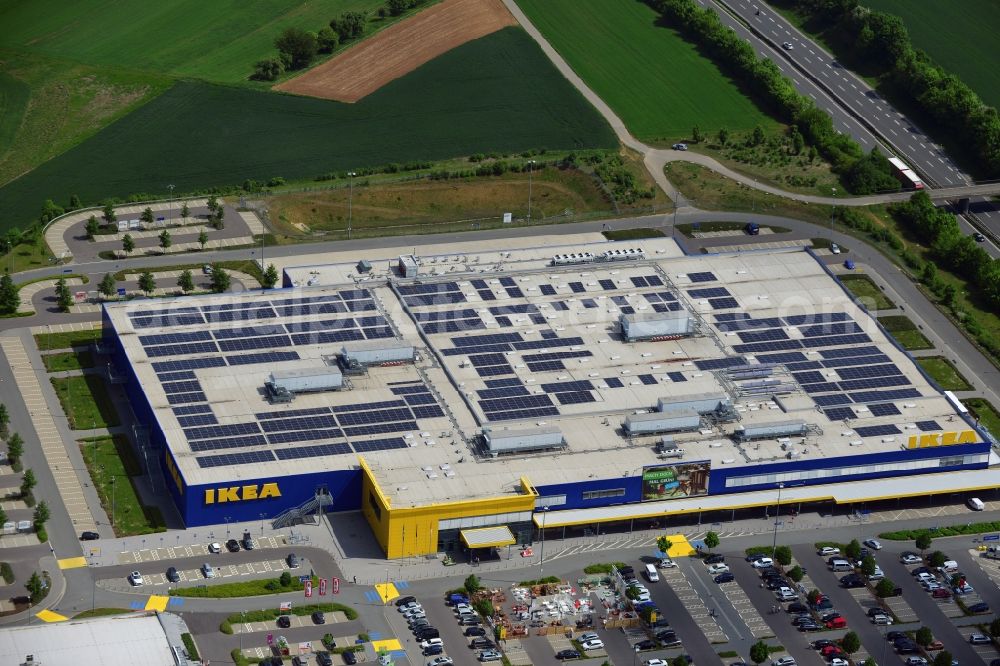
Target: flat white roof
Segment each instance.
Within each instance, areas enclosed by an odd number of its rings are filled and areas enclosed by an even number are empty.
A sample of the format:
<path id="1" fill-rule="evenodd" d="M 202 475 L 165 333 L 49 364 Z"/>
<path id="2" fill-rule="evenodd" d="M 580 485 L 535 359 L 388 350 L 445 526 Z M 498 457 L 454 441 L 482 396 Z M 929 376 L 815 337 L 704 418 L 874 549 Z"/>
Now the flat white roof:
<path id="1" fill-rule="evenodd" d="M 79 664 L 99 664 L 103 666 L 174 666 L 175 662 L 165 633 L 155 615 L 127 615 L 102 618 L 25 626 L 9 626 L 0 631 L 0 663 L 7 665 L 22 664 L 29 653 L 43 666 L 71 666 Z"/>

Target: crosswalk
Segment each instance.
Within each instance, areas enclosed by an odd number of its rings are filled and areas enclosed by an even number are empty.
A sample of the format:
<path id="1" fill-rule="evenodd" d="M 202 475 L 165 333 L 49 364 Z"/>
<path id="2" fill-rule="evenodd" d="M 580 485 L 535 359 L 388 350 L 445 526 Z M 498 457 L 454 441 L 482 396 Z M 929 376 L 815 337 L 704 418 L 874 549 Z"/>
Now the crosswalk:
<path id="1" fill-rule="evenodd" d="M 545 554 L 545 560 L 549 561 L 586 553 L 610 550 L 616 550 L 651 547 L 656 547 L 656 536 L 648 535 L 630 536 L 609 535 L 605 538 L 595 537 L 586 542 L 549 550 Z M 752 530 L 734 531 L 715 531 L 721 539 L 748 536 L 757 533 Z M 702 539 L 709 530 L 684 534 L 688 541 L 693 542 Z"/>

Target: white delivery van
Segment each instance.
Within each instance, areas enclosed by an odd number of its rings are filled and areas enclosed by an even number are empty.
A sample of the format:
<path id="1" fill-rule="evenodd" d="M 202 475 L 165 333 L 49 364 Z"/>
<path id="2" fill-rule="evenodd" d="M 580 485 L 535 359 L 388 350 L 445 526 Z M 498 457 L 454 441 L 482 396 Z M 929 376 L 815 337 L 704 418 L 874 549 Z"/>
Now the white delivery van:
<path id="1" fill-rule="evenodd" d="M 659 575 L 656 568 L 654 564 L 645 564 L 645 576 L 649 582 L 659 582 Z"/>
<path id="2" fill-rule="evenodd" d="M 974 497 L 967 500 L 967 504 L 969 508 L 975 511 L 983 511 L 985 507 L 984 503 L 978 498 Z"/>
<path id="3" fill-rule="evenodd" d="M 946 560 L 938 570 L 939 572 L 945 574 L 950 574 L 958 572 L 959 569 L 957 561 L 951 560 Z"/>

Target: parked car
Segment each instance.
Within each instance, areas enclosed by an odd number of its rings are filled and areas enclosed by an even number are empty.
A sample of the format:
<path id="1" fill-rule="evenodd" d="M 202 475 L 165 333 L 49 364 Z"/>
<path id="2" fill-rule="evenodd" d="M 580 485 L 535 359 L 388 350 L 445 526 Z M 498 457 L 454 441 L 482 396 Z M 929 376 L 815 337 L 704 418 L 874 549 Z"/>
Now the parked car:
<path id="1" fill-rule="evenodd" d="M 892 618 L 886 614 L 882 614 L 872 617 L 872 623 L 877 626 L 891 626 L 893 622 Z"/>
<path id="2" fill-rule="evenodd" d="M 239 542 L 235 539 L 230 539 L 226 541 L 225 546 L 228 551 L 232 553 L 239 552 L 241 548 Z"/>
<path id="3" fill-rule="evenodd" d="M 436 638 L 432 638 L 422 641 L 419 645 L 420 649 L 425 649 L 433 645 L 439 645 L 443 646 L 443 640 L 437 636 Z"/>
<path id="4" fill-rule="evenodd" d="M 443 645 L 432 645 L 422 650 L 422 656 L 428 656 L 439 655 L 443 653 L 444 649 Z"/>
<path id="5" fill-rule="evenodd" d="M 773 566 L 774 563 L 772 558 L 768 557 L 764 557 L 752 562 L 752 566 L 757 569 L 762 569 Z"/>
<path id="6" fill-rule="evenodd" d="M 720 563 L 716 564 L 713 564 L 707 567 L 707 570 L 710 575 L 717 575 L 722 573 L 726 573 L 730 571 L 728 565 Z"/>
<path id="7" fill-rule="evenodd" d="M 934 651 L 943 649 L 944 645 L 942 641 L 935 639 L 929 644 L 924 648 L 929 651 Z"/>
<path id="8" fill-rule="evenodd" d="M 863 541 L 863 544 L 874 550 L 881 550 L 882 548 L 881 542 L 874 538 L 869 538 Z"/>
<path id="9" fill-rule="evenodd" d="M 677 564 L 669 557 L 665 557 L 660 559 L 657 566 L 661 569 L 676 568 Z"/>
<path id="10" fill-rule="evenodd" d="M 812 621 L 804 623 L 798 625 L 798 631 L 802 632 L 815 631 L 820 630 L 820 625 Z"/>
<path id="11" fill-rule="evenodd" d="M 301 563 L 300 559 L 294 553 L 290 553 L 287 557 L 286 560 L 290 569 L 295 569 L 300 567 Z"/>
<path id="12" fill-rule="evenodd" d="M 485 650 L 487 651 L 480 652 L 477 658 L 478 662 L 486 662 L 501 661 L 502 657 L 501 653 L 495 650 Z"/>
<path id="13" fill-rule="evenodd" d="M 865 582 L 858 574 L 849 574 L 840 578 L 839 582 L 841 586 L 847 589 L 865 587 Z"/>
<path id="14" fill-rule="evenodd" d="M 407 602 L 403 604 L 397 604 L 397 608 L 398 612 L 403 613 L 410 609 L 414 608 L 418 608 L 422 607 L 420 603 L 414 599 L 414 600 Z"/>
<path id="15" fill-rule="evenodd" d="M 404 596 L 397 599 L 394 604 L 397 608 L 417 601 L 415 597 L 411 596 Z"/>
<path id="16" fill-rule="evenodd" d="M 169 567 L 165 574 L 167 581 L 174 583 L 180 582 L 180 576 L 175 567 Z"/>
<path id="17" fill-rule="evenodd" d="M 976 632 L 969 635 L 969 642 L 974 645 L 979 644 L 988 644 L 992 641 L 989 637 L 981 633 Z"/>
<path id="18" fill-rule="evenodd" d="M 469 637 L 476 636 L 484 636 L 486 632 L 484 628 L 478 626 L 476 627 L 469 627 L 464 630 L 464 635 Z"/>
<path id="19" fill-rule="evenodd" d="M 704 564 L 708 565 L 721 563 L 725 561 L 725 556 L 721 554 L 712 554 L 707 557 L 703 560 Z"/>
<path id="20" fill-rule="evenodd" d="M 243 538 L 241 542 L 244 549 L 249 551 L 254 549 L 255 545 L 252 538 L 250 532 L 244 532 Z"/>
<path id="21" fill-rule="evenodd" d="M 555 657 L 560 660 L 569 660 L 576 659 L 580 658 L 580 654 L 577 650 L 569 649 L 564 649 L 556 653 Z"/>
<path id="22" fill-rule="evenodd" d="M 96 532 L 90 531 L 85 531 L 81 533 L 80 540 L 88 541 L 91 540 L 96 540 L 100 539 L 100 535 Z"/>
<path id="23" fill-rule="evenodd" d="M 129 574 L 127 578 L 131 585 L 136 586 L 141 586 L 145 583 L 142 575 L 139 571 L 134 571 Z"/>
<path id="24" fill-rule="evenodd" d="M 602 640 L 598 638 L 584 641 L 581 641 L 580 645 L 583 649 L 588 651 L 593 650 L 599 650 L 604 648 L 604 644 Z"/>
<path id="25" fill-rule="evenodd" d="M 781 601 L 793 601 L 798 599 L 798 595 L 791 588 L 787 587 L 781 587 L 774 593 L 777 599 Z"/>
<path id="26" fill-rule="evenodd" d="M 900 555 L 900 562 L 906 565 L 914 564 L 918 564 L 922 562 L 922 558 L 915 553 L 906 551 Z"/>
<path id="27" fill-rule="evenodd" d="M 845 659 L 841 657 L 833 657 L 828 661 L 829 666 L 850 666 L 849 662 Z"/>
<path id="28" fill-rule="evenodd" d="M 911 571 L 911 575 L 915 577 L 919 578 L 926 575 L 933 577 L 933 571 L 929 568 L 925 566 L 921 566 L 916 568 Z"/>
<path id="29" fill-rule="evenodd" d="M 732 582 L 736 579 L 733 574 L 729 572 L 725 572 L 714 577 L 714 582 L 718 584 Z"/>
<path id="30" fill-rule="evenodd" d="M 751 563 L 763 558 L 765 555 L 758 553 L 752 553 L 745 556 L 745 561 Z"/>
<path id="31" fill-rule="evenodd" d="M 656 649 L 660 645 L 657 641 L 648 639 L 637 642 L 634 646 L 634 650 L 637 652 Z"/>
<path id="32" fill-rule="evenodd" d="M 952 595 L 950 591 L 946 588 L 941 587 L 941 588 L 932 591 L 930 595 L 934 598 L 939 598 L 944 599 L 951 598 Z"/>
<path id="33" fill-rule="evenodd" d="M 453 664 L 454 662 L 450 657 L 444 656 L 439 656 L 432 659 L 427 662 L 427 666 L 448 666 Z"/>
<path id="34" fill-rule="evenodd" d="M 831 243 L 830 248 L 831 253 L 836 255 L 841 253 L 841 249 L 837 243 Z"/>
<path id="35" fill-rule="evenodd" d="M 644 662 L 644 666 L 669 666 L 669 662 L 667 660 L 658 658 L 654 658 Z"/>
<path id="36" fill-rule="evenodd" d="M 287 615 L 279 615 L 277 619 L 276 618 L 276 623 L 279 628 L 289 628 L 291 623 L 290 622 L 290 617 Z"/>
<path id="37" fill-rule="evenodd" d="M 688 150 L 688 146 L 684 143 L 676 143 L 671 146 L 675 150 L 682 151 L 686 151 Z"/>
<path id="38" fill-rule="evenodd" d="M 831 546 L 824 546 L 819 549 L 817 554 L 824 557 L 829 556 L 833 556 L 840 555 L 840 548 Z"/>
<path id="39" fill-rule="evenodd" d="M 317 661 L 320 666 L 333 666 L 333 661 L 331 656 L 329 652 L 321 651 L 316 653 Z M 345 662 L 347 661 L 346 656 L 349 653 L 345 653 Z M 356 657 L 355 661 L 349 663 L 356 663 Z"/>
<path id="40" fill-rule="evenodd" d="M 320 611 L 312 612 L 311 618 L 314 624 L 319 625 L 325 624 L 325 616 L 324 612 Z"/>
<path id="41" fill-rule="evenodd" d="M 953 592 L 956 594 L 966 594 L 970 593 L 974 591 L 974 587 L 967 582 L 961 582 L 960 584 L 953 587 Z"/>
<path id="42" fill-rule="evenodd" d="M 357 663 L 357 657 L 355 652 L 348 650 L 341 654 L 343 660 L 348 666 L 353 665 Z"/>
<path id="43" fill-rule="evenodd" d="M 483 637 L 478 637 L 469 642 L 472 649 L 491 649 L 495 647 L 492 641 L 487 638 Z"/>
<path id="44" fill-rule="evenodd" d="M 217 554 L 222 552 L 222 548 L 221 544 L 217 542 L 209 543 L 208 549 L 209 553 Z"/>
<path id="45" fill-rule="evenodd" d="M 771 666 L 796 666 L 796 662 L 794 658 L 790 656 L 783 656 L 771 662 Z"/>
<path id="46" fill-rule="evenodd" d="M 967 606 L 967 610 L 971 613 L 976 614 L 986 613 L 990 612 L 990 608 L 988 603 L 984 602 L 980 602 Z"/>
<path id="47" fill-rule="evenodd" d="M 812 648 L 818 650 L 822 650 L 828 647 L 836 647 L 839 651 L 839 648 L 835 642 L 829 639 L 817 639 L 810 644 Z"/>
<path id="48" fill-rule="evenodd" d="M 800 602 L 794 602 L 789 604 L 786 610 L 789 613 L 808 613 L 809 611 L 808 607 L 804 604 Z"/>

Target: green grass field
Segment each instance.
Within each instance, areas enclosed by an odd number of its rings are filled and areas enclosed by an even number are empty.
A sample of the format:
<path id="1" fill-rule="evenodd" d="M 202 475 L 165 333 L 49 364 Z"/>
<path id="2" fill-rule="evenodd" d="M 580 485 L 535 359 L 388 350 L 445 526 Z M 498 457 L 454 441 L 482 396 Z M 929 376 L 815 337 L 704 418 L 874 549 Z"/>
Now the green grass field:
<path id="1" fill-rule="evenodd" d="M 124 436 L 90 438 L 79 441 L 81 453 L 104 509 L 110 519 L 114 513 L 114 530 L 117 537 L 165 531 L 165 524 L 159 509 L 143 505 L 130 478 L 142 475 L 141 468 Z"/>
<path id="2" fill-rule="evenodd" d="M 906 350 L 920 350 L 934 348 L 931 343 L 908 317 L 900 315 L 898 316 L 889 316 L 877 318 L 879 322 Z"/>
<path id="3" fill-rule="evenodd" d="M 76 347 L 86 347 L 100 340 L 102 333 L 101 329 L 91 329 L 87 330 L 55 333 L 42 333 L 34 335 L 36 345 L 40 351 L 47 351 L 69 349 Z"/>
<path id="4" fill-rule="evenodd" d="M 82 349 L 78 351 L 68 352 L 60 352 L 52 354 L 46 354 L 41 357 L 48 373 L 90 368 L 94 366 L 94 361 L 93 354 L 88 350 Z"/>
<path id="5" fill-rule="evenodd" d="M 916 362 L 945 390 L 960 391 L 969 390 L 973 388 L 966 378 L 958 371 L 952 363 L 942 356 L 916 358 Z"/>
<path id="6" fill-rule="evenodd" d="M 518 0 L 518 5 L 587 84 L 611 106 L 638 139 L 665 144 L 688 138 L 694 125 L 711 134 L 724 125 L 732 130 L 748 130 L 759 124 L 768 130 L 776 123 L 758 109 L 714 64 L 672 29 L 658 25 L 659 15 L 640 0 Z"/>
<path id="7" fill-rule="evenodd" d="M 24 82 L 4 71 L 0 71 L 0 155 L 5 154 L 11 146 L 27 106 L 30 95 L 30 87 Z"/>
<path id="8" fill-rule="evenodd" d="M 995 438 L 1000 439 L 1000 413 L 989 401 L 979 398 L 970 398 L 963 401 L 974 417 L 978 418 L 980 422 Z"/>
<path id="9" fill-rule="evenodd" d="M 120 420 L 109 395 L 106 382 L 97 375 L 76 376 L 59 378 L 55 377 L 50 379 L 66 415 L 72 430 L 111 427 L 120 425 Z"/>
<path id="10" fill-rule="evenodd" d="M 153 3 L 136 0 L 77 0 L 71 3 L 60 0 L 0 0 L 0 47 L 33 52 L 53 58 L 102 66 L 156 72 L 181 77 L 191 77 L 224 82 L 244 81 L 252 71 L 255 62 L 275 52 L 273 41 L 284 28 L 293 26 L 313 31 L 319 30 L 344 11 L 362 10 L 368 12 L 383 4 L 382 0 L 333 0 L 306 2 L 299 0 L 163 0 Z"/>
<path id="11" fill-rule="evenodd" d="M 841 275 L 840 280 L 844 286 L 864 303 L 867 308 L 876 310 L 893 309 L 895 305 L 879 288 L 867 275 Z"/>
<path id="12" fill-rule="evenodd" d="M 995 107 L 1000 106 L 1000 67 L 998 67 L 997 28 L 1000 24 L 1000 4 L 994 0 L 963 0 L 959 2 L 934 3 L 909 0 L 866 0 L 863 5 L 894 14 L 902 18 L 915 47 L 925 51 L 939 64 L 962 79 L 988 104 Z"/>
<path id="13" fill-rule="evenodd" d="M 305 180 L 329 171 L 413 160 L 434 160 L 482 152 L 512 153 L 534 148 L 561 150 L 614 147 L 618 144 L 609 126 L 571 85 L 557 72 L 531 38 L 520 28 L 509 28 L 454 49 L 354 105 L 189 81 L 181 82 L 156 99 L 104 129 L 85 142 L 0 189 L 0 197 L 5 203 L 4 225 L 22 224 L 36 214 L 45 197 L 65 198 L 76 192 L 86 203 L 137 192 L 165 192 L 167 183 L 174 183 L 178 193 L 227 184 L 238 185 L 248 178 L 265 181 L 274 176 Z"/>

